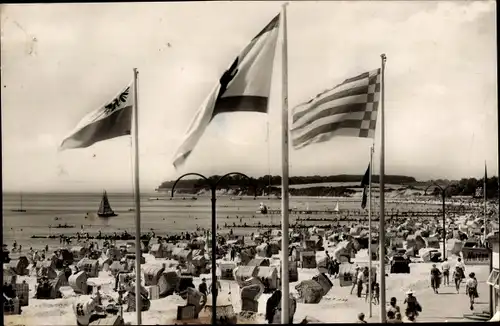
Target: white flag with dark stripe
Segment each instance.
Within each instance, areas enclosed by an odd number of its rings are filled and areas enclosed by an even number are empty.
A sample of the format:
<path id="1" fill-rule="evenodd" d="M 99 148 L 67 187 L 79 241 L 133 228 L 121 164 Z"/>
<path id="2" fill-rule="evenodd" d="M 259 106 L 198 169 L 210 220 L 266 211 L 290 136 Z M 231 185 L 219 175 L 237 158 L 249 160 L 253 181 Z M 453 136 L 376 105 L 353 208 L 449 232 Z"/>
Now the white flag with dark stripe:
<path id="1" fill-rule="evenodd" d="M 86 148 L 98 142 L 126 135 L 130 135 L 131 131 L 132 112 L 133 102 L 133 97 L 130 93 L 131 85 L 128 85 L 112 100 L 105 105 L 96 110 L 89 113 L 81 120 L 73 131 L 62 142 L 59 150 L 79 148 Z"/>
<path id="2" fill-rule="evenodd" d="M 251 41 L 234 61 L 229 69 L 225 72 L 197 112 L 186 133 L 184 140 L 174 155 L 173 164 L 176 168 L 183 164 L 194 148 L 212 119 L 218 114 L 233 112 L 256 112 L 267 113 L 271 84 L 274 56 L 278 36 L 279 14 Z"/>
<path id="3" fill-rule="evenodd" d="M 297 149 L 315 143 L 326 141 L 335 136 L 374 138 L 380 92 L 380 68 L 346 80 L 337 86 L 318 95 L 309 101 L 299 105 L 292 110 L 292 117 L 293 121 L 291 132 L 293 147 Z"/>

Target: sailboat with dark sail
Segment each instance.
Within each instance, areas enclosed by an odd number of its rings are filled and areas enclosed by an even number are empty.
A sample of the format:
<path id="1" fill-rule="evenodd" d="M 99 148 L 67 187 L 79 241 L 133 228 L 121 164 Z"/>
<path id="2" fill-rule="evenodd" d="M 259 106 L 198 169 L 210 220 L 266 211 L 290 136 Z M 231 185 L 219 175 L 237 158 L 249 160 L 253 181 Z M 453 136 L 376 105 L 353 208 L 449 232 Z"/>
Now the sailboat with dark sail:
<path id="1" fill-rule="evenodd" d="M 110 217 L 117 216 L 117 215 L 112 209 L 109 202 L 106 191 L 104 191 L 102 199 L 100 204 L 99 209 L 97 213 L 99 217 Z"/>

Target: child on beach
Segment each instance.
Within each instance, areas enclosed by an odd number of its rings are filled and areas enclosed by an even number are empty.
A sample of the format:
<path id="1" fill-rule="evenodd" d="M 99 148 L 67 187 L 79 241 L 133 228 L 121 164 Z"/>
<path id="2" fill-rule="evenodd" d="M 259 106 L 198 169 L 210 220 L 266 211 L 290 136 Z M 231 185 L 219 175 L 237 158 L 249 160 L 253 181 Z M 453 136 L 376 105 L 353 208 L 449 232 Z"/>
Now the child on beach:
<path id="1" fill-rule="evenodd" d="M 360 313 L 359 312 L 358 317 L 357 323 L 368 323 L 364 320 L 365 316 L 364 313 Z"/>
<path id="2" fill-rule="evenodd" d="M 400 313 L 400 308 L 397 304 L 397 299 L 394 297 L 393 296 L 390 300 L 390 306 L 386 309 L 389 311 L 393 311 L 396 315 L 396 313 Z"/>

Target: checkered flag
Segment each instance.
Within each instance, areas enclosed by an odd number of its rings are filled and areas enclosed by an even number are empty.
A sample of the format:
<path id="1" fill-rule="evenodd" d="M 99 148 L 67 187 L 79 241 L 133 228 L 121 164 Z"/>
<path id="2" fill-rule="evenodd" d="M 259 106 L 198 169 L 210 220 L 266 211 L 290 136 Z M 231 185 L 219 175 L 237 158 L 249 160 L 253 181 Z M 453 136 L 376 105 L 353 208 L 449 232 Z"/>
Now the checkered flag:
<path id="1" fill-rule="evenodd" d="M 380 92 L 380 77 L 381 69 L 377 69 L 346 80 L 332 89 L 326 91 L 305 103 L 299 105 L 292 110 L 292 118 L 293 122 L 291 131 L 293 147 L 297 149 L 313 143 L 324 142 L 335 136 L 340 136 L 370 138 L 374 138 Z"/>

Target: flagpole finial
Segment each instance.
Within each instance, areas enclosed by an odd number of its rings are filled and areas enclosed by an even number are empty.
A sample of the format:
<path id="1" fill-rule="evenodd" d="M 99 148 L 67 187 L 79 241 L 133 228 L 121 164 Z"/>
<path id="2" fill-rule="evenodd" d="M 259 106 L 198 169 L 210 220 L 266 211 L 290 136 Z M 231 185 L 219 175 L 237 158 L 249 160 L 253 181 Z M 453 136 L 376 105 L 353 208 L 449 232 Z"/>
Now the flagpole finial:
<path id="1" fill-rule="evenodd" d="M 385 53 L 384 53 L 380 55 L 382 59 L 382 60 L 386 61 L 387 59 L 387 57 Z"/>
<path id="2" fill-rule="evenodd" d="M 282 4 L 282 8 L 286 8 L 289 4 L 289 2 L 286 2 Z"/>

